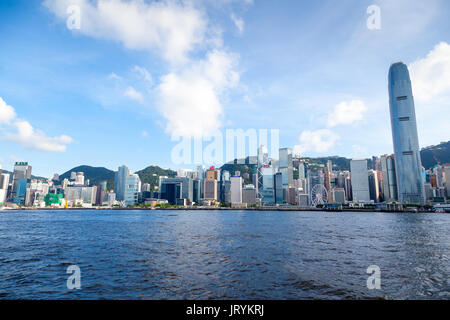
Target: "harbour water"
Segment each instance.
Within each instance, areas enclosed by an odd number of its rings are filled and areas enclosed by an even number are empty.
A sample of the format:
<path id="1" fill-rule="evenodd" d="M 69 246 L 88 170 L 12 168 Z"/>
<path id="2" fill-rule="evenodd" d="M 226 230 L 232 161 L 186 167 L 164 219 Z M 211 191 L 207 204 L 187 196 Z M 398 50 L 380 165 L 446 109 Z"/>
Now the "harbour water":
<path id="1" fill-rule="evenodd" d="M 450 299 L 450 214 L 361 213 L 353 212 L 264 212 L 242 211 L 154 211 L 69 210 L 65 211 L 0 211 L 0 299 L 373 299 Z M 81 269 L 81 289 L 68 290 L 66 269 L 73 264 Z M 367 279 L 371 276 L 366 271 L 371 264 L 380 267 L 381 289 L 368 290 Z"/>

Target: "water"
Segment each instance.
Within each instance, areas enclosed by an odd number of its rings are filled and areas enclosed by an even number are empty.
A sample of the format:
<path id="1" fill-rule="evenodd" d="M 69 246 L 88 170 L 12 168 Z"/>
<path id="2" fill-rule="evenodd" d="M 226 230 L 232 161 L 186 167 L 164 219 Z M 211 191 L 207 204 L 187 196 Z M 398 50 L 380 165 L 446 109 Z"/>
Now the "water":
<path id="1" fill-rule="evenodd" d="M 293 212 L 209 211 L 87 211 L 0 211 L 0 299 L 365 299 L 372 298 L 395 299 L 450 299 L 450 215 L 424 214 Z M 67 290 L 67 266 L 76 264 L 81 268 L 81 290 Z M 372 264 L 381 268 L 381 290 L 369 290 L 365 284 L 369 275 L 365 271 Z"/>

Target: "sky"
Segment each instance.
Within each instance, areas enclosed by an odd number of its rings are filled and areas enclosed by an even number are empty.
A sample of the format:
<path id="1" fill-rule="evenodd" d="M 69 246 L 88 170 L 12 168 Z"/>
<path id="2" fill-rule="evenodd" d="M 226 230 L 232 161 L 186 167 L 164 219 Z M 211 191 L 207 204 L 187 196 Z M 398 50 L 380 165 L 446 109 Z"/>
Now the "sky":
<path id="1" fill-rule="evenodd" d="M 420 147 L 435 145 L 450 139 L 450 2 L 445 0 L 416 1 L 408 0 L 275 1 L 265 0 L 165 0 L 155 1 L 133 0 L 1 0 L 0 5 L 0 163 L 5 170 L 12 170 L 15 161 L 28 161 L 33 167 L 33 174 L 50 177 L 79 165 L 103 166 L 113 170 L 124 163 L 134 172 L 153 164 L 172 169 L 194 167 L 198 163 L 182 164 L 174 161 L 173 151 L 182 139 L 205 139 L 228 129 L 279 129 L 279 147 L 292 147 L 297 154 L 314 157 L 335 155 L 359 158 L 392 153 L 387 81 L 390 63 L 404 61 L 410 70 L 415 101 Z"/>

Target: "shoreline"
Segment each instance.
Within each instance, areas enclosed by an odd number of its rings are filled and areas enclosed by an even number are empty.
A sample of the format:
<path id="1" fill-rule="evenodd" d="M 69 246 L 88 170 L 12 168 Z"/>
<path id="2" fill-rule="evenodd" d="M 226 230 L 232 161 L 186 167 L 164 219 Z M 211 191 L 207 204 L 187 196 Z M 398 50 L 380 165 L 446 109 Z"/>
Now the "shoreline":
<path id="1" fill-rule="evenodd" d="M 140 211 L 152 211 L 156 210 L 167 211 L 218 211 L 216 210 L 225 211 L 256 211 L 265 212 L 269 211 L 278 212 L 321 212 L 362 212 L 385 213 L 437 213 L 431 210 L 419 210 L 415 211 L 409 210 L 376 210 L 368 208 L 351 208 L 333 209 L 311 208 L 285 207 L 287 208 L 262 207 L 258 208 L 235 208 L 213 207 L 190 207 L 168 208 L 142 208 L 138 207 L 122 208 L 100 207 L 89 207 L 85 208 L 7 208 L 9 209 L 0 208 L 0 212 L 3 211 L 77 211 L 84 210 L 95 211 L 100 210 L 123 211 L 137 210 Z"/>

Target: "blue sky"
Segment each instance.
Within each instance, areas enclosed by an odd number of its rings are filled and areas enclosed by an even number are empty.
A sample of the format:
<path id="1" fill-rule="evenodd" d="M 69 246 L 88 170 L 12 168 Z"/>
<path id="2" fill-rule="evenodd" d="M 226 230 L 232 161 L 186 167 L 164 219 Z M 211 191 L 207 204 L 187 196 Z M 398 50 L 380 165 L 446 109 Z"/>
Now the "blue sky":
<path id="1" fill-rule="evenodd" d="M 15 160 L 25 160 L 31 163 L 34 174 L 49 176 L 83 164 L 115 169 L 124 163 L 135 171 L 152 164 L 174 168 L 190 166 L 174 164 L 171 157 L 175 136 L 206 136 L 218 129 L 280 129 L 280 146 L 291 147 L 306 156 L 340 155 L 350 157 L 368 157 L 392 152 L 387 86 L 387 74 L 390 63 L 401 60 L 408 65 L 412 75 L 420 142 L 422 147 L 449 140 L 450 98 L 450 3 L 444 0 L 422 1 L 393 0 L 349 1 L 282 1 L 246 0 L 194 1 L 56 0 L 36 1 L 4 0 L 0 3 L 0 163 L 10 171 Z M 371 4 L 380 7 L 381 29 L 371 30 L 367 27 L 367 9 Z M 72 3 L 80 7 L 80 29 L 68 29 L 68 8 Z"/>

